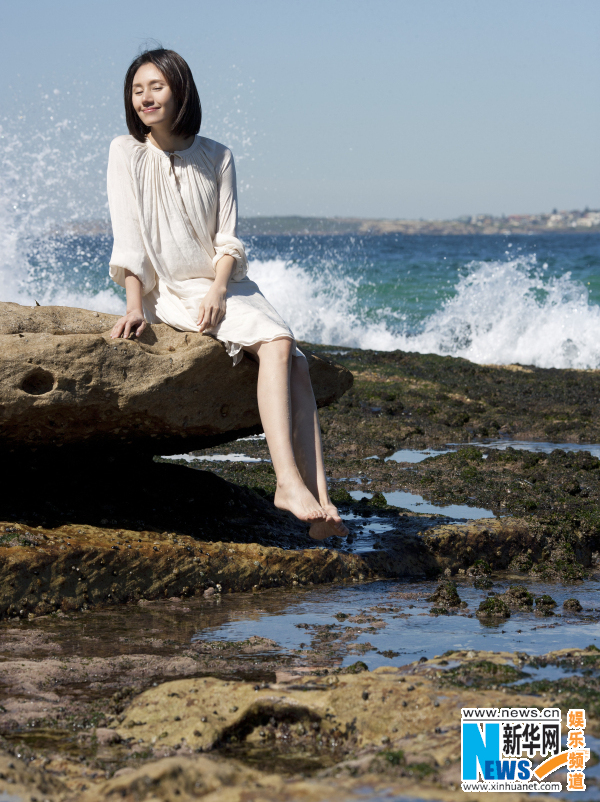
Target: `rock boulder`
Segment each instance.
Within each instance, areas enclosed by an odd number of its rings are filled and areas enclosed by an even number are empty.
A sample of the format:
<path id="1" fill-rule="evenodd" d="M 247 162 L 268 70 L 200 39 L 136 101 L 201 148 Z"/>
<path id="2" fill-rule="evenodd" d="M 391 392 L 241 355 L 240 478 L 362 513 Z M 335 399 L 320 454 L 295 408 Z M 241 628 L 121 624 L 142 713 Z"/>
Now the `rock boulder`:
<path id="1" fill-rule="evenodd" d="M 110 332 L 117 316 L 68 307 L 28 307 L 13 303 L 0 303 L 0 442 L 11 451 L 48 446 L 69 445 L 113 449 L 117 446 L 158 453 L 198 449 L 261 431 L 256 398 L 257 364 L 247 356 L 235 369 L 222 344 L 210 336 L 176 330 L 164 324 L 150 325 L 139 339 L 111 340 Z M 318 407 L 338 399 L 353 383 L 350 371 L 322 358 L 307 354 Z"/>

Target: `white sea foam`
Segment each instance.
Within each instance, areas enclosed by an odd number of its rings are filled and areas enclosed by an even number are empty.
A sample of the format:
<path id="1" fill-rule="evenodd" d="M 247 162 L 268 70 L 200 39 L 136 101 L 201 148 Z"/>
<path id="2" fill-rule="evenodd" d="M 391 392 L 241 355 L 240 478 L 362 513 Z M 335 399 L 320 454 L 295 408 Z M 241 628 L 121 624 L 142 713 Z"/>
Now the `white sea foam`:
<path id="1" fill-rule="evenodd" d="M 259 286 L 266 297 L 280 313 L 299 339 L 316 343 L 356 347 L 366 349 L 393 350 L 402 347 L 403 338 L 384 320 L 376 322 L 367 321 L 357 304 L 357 293 L 359 281 L 348 277 L 328 266 L 317 274 L 297 264 L 275 259 L 266 261 L 251 260 L 249 275 Z"/>
<path id="2" fill-rule="evenodd" d="M 251 274 L 267 297 L 281 313 L 299 338 L 312 342 L 380 350 L 403 350 L 459 356 L 481 364 L 519 364 L 564 368 L 600 368 L 600 306 L 590 303 L 587 288 L 568 273 L 558 277 L 548 276 L 536 265 L 535 257 L 521 257 L 513 260 L 470 263 L 456 285 L 455 293 L 415 331 L 409 331 L 383 310 L 379 320 L 373 323 L 359 307 L 357 284 L 330 269 L 316 276 L 300 266 L 279 260 L 251 263 Z"/>
<path id="3" fill-rule="evenodd" d="M 478 363 L 518 364 L 565 368 L 596 368 L 600 366 L 600 307 L 590 303 L 587 288 L 567 273 L 559 277 L 545 277 L 542 271 L 536 269 L 531 258 L 499 262 L 476 263 L 469 266 L 469 272 L 459 280 L 455 295 L 427 320 L 421 332 L 406 342 L 406 346 L 418 351 L 461 356 Z"/>

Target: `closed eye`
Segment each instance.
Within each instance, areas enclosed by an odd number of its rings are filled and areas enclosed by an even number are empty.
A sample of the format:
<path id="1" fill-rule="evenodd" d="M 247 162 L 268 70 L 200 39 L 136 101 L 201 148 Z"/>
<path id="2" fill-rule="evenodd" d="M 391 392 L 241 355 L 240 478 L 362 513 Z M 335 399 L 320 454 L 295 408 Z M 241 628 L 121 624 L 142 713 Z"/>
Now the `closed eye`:
<path id="1" fill-rule="evenodd" d="M 166 87 L 158 85 L 156 86 L 151 87 L 152 92 L 153 91 L 159 91 Z M 142 94 L 144 90 L 139 89 L 134 91 L 134 94 Z"/>

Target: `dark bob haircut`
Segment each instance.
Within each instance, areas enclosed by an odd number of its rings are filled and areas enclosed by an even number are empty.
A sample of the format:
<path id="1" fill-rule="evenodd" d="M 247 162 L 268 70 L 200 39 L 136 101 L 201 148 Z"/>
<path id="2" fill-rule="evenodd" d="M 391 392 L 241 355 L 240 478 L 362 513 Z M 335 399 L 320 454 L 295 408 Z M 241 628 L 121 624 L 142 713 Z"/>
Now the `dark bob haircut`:
<path id="1" fill-rule="evenodd" d="M 142 52 L 131 64 L 126 74 L 124 85 L 124 99 L 126 122 L 130 134 L 138 141 L 144 142 L 147 134 L 151 131 L 150 127 L 145 125 L 134 108 L 132 100 L 132 91 L 134 76 L 140 67 L 148 63 L 154 64 L 164 77 L 174 96 L 176 112 L 171 131 L 176 136 L 188 137 L 198 133 L 201 125 L 202 113 L 199 95 L 190 68 L 184 59 L 175 51 L 159 48 Z"/>

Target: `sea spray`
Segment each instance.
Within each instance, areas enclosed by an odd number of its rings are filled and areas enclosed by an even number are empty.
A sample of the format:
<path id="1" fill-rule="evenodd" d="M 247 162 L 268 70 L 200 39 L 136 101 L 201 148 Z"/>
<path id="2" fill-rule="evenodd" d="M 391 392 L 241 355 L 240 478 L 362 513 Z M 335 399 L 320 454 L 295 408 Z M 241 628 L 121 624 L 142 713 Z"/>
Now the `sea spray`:
<path id="1" fill-rule="evenodd" d="M 319 343 L 379 350 L 400 350 L 458 356 L 483 364 L 519 364 L 567 368 L 600 368 L 600 307 L 590 302 L 588 289 L 568 272 L 559 276 L 547 275 L 547 269 L 538 267 L 535 256 L 519 256 L 512 259 L 468 263 L 455 283 L 452 296 L 442 301 L 438 309 L 416 325 L 407 325 L 408 314 L 402 314 L 402 298 L 398 298 L 396 308 L 381 305 L 374 320 L 373 309 L 361 304 L 361 282 L 329 267 L 320 272 L 279 260 L 251 261 L 250 273 L 267 297 L 281 312 L 298 338 Z"/>
<path id="2" fill-rule="evenodd" d="M 88 81 L 76 78 L 56 85 L 43 81 L 36 92 L 21 92 L 13 86 L 0 118 L 0 300 L 30 305 L 34 303 L 65 305 L 116 313 L 123 310 L 123 295 L 108 277 L 107 264 L 111 248 L 106 191 L 106 174 L 109 146 L 112 138 L 126 133 L 121 85 L 106 85 L 90 99 Z M 251 157 L 255 133 L 250 116 L 250 105 L 240 109 L 240 93 L 243 86 L 247 97 L 253 94 L 253 79 L 241 80 L 240 68 L 229 67 L 225 75 L 221 70 L 221 93 L 205 91 L 206 114 L 201 134 L 224 142 L 233 149 L 238 164 Z M 248 183 L 240 182 L 241 195 Z M 106 235 L 88 236 L 101 230 Z"/>
<path id="3" fill-rule="evenodd" d="M 454 297 L 444 302 L 441 308 L 425 321 L 420 332 L 412 336 L 403 337 L 398 347 L 410 350 L 460 356 L 481 364 L 518 364 L 563 368 L 596 368 L 600 366 L 600 307 L 590 303 L 588 290 L 581 281 L 574 280 L 569 271 L 559 276 L 545 275 L 545 270 L 537 267 L 534 256 L 511 260 L 469 264 L 456 285 Z"/>

